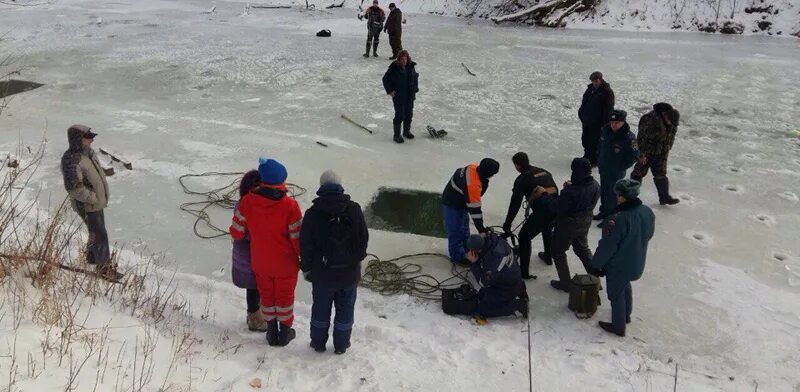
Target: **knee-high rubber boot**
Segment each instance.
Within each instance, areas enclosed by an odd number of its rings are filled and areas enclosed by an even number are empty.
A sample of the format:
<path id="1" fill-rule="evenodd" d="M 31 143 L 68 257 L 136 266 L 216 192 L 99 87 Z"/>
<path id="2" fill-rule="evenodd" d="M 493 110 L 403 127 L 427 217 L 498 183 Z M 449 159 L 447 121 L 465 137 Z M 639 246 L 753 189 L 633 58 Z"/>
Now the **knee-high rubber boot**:
<path id="1" fill-rule="evenodd" d="M 393 140 L 397 143 L 404 143 L 404 139 L 401 135 L 401 122 L 395 122 L 393 123 L 394 131 L 394 135 Z"/>
<path id="2" fill-rule="evenodd" d="M 373 57 L 378 57 L 377 50 L 377 48 L 379 43 L 376 39 L 373 43 Z"/>
<path id="3" fill-rule="evenodd" d="M 370 42 L 369 39 L 366 43 L 366 47 L 365 52 L 363 56 L 364 57 L 369 57 L 370 46 Z"/>
<path id="4" fill-rule="evenodd" d="M 658 194 L 660 205 L 671 205 L 678 204 L 680 200 L 672 197 L 669 193 L 669 181 L 667 177 L 661 178 L 654 178 L 654 182 L 656 186 Z"/>
<path id="5" fill-rule="evenodd" d="M 278 327 L 278 321 L 273 319 L 267 322 L 266 340 L 270 346 L 277 346 L 279 342 L 278 335 L 279 334 Z"/>

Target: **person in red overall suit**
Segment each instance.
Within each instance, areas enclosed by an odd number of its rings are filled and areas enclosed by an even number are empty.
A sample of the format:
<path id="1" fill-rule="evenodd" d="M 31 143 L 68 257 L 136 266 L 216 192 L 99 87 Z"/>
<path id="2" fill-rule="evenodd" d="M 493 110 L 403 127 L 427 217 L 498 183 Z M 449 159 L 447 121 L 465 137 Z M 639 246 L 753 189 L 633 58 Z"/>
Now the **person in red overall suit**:
<path id="1" fill-rule="evenodd" d="M 234 212 L 232 223 L 229 230 L 234 240 L 241 240 L 247 232 L 250 236 L 251 256 L 251 264 L 260 298 L 260 308 L 267 325 L 266 339 L 270 346 L 285 346 L 297 336 L 292 326 L 294 318 L 293 311 L 294 295 L 299 269 L 299 237 L 301 228 L 302 214 L 296 201 L 287 195 L 288 191 L 285 185 L 288 170 L 280 163 L 272 159 L 260 158 L 258 170 L 261 178 L 261 184 L 242 198 Z"/>

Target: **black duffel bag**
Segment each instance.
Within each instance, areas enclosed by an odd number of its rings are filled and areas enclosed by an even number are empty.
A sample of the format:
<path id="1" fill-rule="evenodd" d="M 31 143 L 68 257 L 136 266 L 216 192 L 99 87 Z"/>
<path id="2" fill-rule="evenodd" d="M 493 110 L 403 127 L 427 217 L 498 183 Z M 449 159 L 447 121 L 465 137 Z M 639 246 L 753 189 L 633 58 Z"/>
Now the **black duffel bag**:
<path id="1" fill-rule="evenodd" d="M 459 287 L 454 289 L 442 289 L 442 309 L 446 315 L 472 315 L 475 311 L 478 305 L 478 293 L 468 284 L 464 284 Z"/>

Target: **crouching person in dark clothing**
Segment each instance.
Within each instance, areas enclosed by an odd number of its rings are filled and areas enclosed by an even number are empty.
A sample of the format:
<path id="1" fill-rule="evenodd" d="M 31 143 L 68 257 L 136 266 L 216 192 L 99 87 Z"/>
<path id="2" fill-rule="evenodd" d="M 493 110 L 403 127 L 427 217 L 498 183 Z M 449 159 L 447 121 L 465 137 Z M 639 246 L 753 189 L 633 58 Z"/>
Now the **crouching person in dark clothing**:
<path id="1" fill-rule="evenodd" d="M 620 336 L 625 336 L 626 324 L 630 323 L 632 310 L 632 291 L 631 282 L 639 279 L 643 273 L 646 259 L 648 244 L 654 233 L 655 216 L 650 208 L 644 205 L 638 197 L 641 184 L 635 180 L 623 179 L 616 183 L 614 189 L 617 195 L 618 206 L 613 215 L 607 219 L 600 242 L 592 260 L 592 266 L 606 276 L 606 289 L 612 309 L 612 323 L 599 321 L 600 328 Z"/>
<path id="2" fill-rule="evenodd" d="M 354 307 L 357 295 L 357 287 L 361 277 L 361 261 L 365 258 L 369 236 L 365 220 L 360 205 L 350 200 L 350 196 L 344 193 L 340 177 L 334 172 L 328 169 L 320 178 L 320 187 L 312 206 L 306 211 L 300 236 L 301 252 L 301 266 L 305 279 L 312 283 L 312 295 L 313 299 L 310 334 L 312 348 L 322 353 L 326 350 L 332 305 L 336 310 L 333 329 L 334 350 L 336 354 L 344 354 L 350 346 L 350 338 L 354 320 Z"/>
<path id="3" fill-rule="evenodd" d="M 479 300 L 475 313 L 484 318 L 508 316 L 518 311 L 526 318 L 528 317 L 528 298 L 525 285 L 521 278 L 519 263 L 507 241 L 494 233 L 489 232 L 484 235 L 471 235 L 468 239 L 466 244 L 468 251 L 466 257 L 472 264 L 471 269 L 480 286 L 478 294 Z"/>

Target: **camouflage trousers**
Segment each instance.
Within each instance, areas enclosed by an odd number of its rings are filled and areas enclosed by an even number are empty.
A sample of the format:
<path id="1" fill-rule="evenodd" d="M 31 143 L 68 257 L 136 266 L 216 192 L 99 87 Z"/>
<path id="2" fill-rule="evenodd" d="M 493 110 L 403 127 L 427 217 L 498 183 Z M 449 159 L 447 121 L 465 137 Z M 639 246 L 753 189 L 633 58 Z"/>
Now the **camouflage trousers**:
<path id="1" fill-rule="evenodd" d="M 648 157 L 647 163 L 643 164 L 641 162 L 637 162 L 631 174 L 631 178 L 635 180 L 640 181 L 646 176 L 649 170 L 652 170 L 655 179 L 666 178 L 667 176 L 667 156 L 655 156 L 653 157 Z"/>

